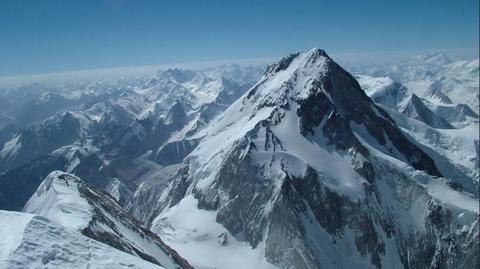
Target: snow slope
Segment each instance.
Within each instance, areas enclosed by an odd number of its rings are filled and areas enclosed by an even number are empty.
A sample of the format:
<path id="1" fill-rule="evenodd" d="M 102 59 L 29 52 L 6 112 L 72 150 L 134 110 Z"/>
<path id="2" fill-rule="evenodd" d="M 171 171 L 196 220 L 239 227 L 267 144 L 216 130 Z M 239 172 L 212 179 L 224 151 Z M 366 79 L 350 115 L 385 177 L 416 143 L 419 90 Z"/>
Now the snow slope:
<path id="1" fill-rule="evenodd" d="M 193 196 L 188 196 L 165 214 L 160 216 L 152 222 L 155 224 L 150 228 L 158 234 L 192 264 L 198 269 L 217 268 L 245 268 L 268 269 L 277 269 L 278 267 L 268 263 L 264 257 L 264 253 L 259 249 L 252 249 L 249 244 L 238 240 L 220 224 L 215 222 L 216 214 L 211 211 L 199 209 L 197 206 L 197 201 Z"/>
<path id="2" fill-rule="evenodd" d="M 157 269 L 164 268 L 162 267 L 116 249 L 112 247 L 89 238 L 48 219 L 40 216 L 24 213 L 8 211 L 0 211 L 0 256 L 0 268 L 5 269 L 44 268 L 61 269 L 65 268 L 78 269 L 90 268 L 107 269 L 116 268 Z"/>

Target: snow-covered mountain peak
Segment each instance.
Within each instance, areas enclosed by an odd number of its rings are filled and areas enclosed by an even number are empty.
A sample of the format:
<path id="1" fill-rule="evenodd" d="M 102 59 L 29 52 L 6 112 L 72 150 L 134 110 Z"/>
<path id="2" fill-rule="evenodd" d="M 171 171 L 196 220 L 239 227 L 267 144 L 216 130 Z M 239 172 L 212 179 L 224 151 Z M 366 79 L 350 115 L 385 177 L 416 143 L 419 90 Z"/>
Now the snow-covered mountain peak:
<path id="1" fill-rule="evenodd" d="M 203 85 L 211 81 L 212 79 L 208 77 L 202 72 L 195 72 L 194 76 L 190 79 L 191 83 L 197 85 Z"/>
<path id="2" fill-rule="evenodd" d="M 293 92 L 291 97 L 295 98 L 300 97 L 300 98 L 305 97 L 315 81 L 318 80 L 325 75 L 333 62 L 323 50 L 317 49 L 313 49 L 308 52 L 290 54 L 268 68 L 264 76 L 257 85 L 258 87 L 254 87 L 256 95 L 264 96 L 272 93 L 272 90 L 277 89 L 282 92 L 289 88 L 293 88 L 297 91 Z"/>
<path id="3" fill-rule="evenodd" d="M 364 75 L 356 77 L 362 88 L 375 103 L 385 109 L 392 109 L 412 118 L 416 119 L 433 127 L 443 129 L 452 129 L 453 127 L 449 122 L 429 109 L 425 104 L 427 101 L 419 97 L 405 86 L 400 83 L 394 81 L 388 77 L 374 77 Z"/>
<path id="4" fill-rule="evenodd" d="M 411 58 L 405 61 L 405 64 L 419 66 L 417 65 L 428 66 L 438 66 L 448 64 L 452 62 L 452 61 L 444 52 L 438 51 L 439 52 L 434 52 L 428 53 L 424 55 L 418 55 Z"/>
<path id="5" fill-rule="evenodd" d="M 165 70 L 159 71 L 158 76 L 163 77 L 165 77 L 173 81 L 178 83 L 182 83 L 192 79 L 193 78 L 197 77 L 198 80 L 198 73 L 194 72 L 191 70 L 185 70 L 177 68 L 170 68 Z"/>
<path id="6" fill-rule="evenodd" d="M 433 81 L 426 91 L 425 94 L 426 97 L 430 97 L 433 102 L 447 104 L 453 104 L 452 100 L 445 94 L 441 92 L 442 86 L 442 82 L 439 80 Z"/>

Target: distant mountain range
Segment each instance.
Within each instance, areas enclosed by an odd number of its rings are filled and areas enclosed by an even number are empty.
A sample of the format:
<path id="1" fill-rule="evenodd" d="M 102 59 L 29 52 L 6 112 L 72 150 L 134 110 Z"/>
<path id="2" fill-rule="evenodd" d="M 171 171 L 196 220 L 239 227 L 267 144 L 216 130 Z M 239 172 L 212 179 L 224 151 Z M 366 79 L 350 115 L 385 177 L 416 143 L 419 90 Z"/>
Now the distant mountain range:
<path id="1" fill-rule="evenodd" d="M 444 52 L 437 52 L 424 55 L 416 56 L 409 59 L 398 64 L 383 66 L 363 66 L 359 65 L 349 68 L 352 73 L 376 76 L 388 77 L 405 85 L 421 97 L 428 97 L 433 101 L 437 101 L 443 104 L 449 104 L 453 103 L 462 105 L 466 104 L 478 117 L 479 109 L 479 93 L 478 89 L 479 81 L 479 58 L 468 60 L 452 60 Z"/>

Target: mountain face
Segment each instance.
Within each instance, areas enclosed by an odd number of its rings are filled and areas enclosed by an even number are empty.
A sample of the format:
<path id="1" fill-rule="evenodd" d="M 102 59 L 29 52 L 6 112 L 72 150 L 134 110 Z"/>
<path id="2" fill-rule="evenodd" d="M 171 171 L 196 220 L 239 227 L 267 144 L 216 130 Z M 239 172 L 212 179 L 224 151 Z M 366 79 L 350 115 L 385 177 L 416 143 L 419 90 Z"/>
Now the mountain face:
<path id="1" fill-rule="evenodd" d="M 175 172 L 160 169 L 157 178 L 163 178 L 162 183 L 142 185 L 136 191 L 127 207 L 136 217 L 145 222 L 168 243 L 195 266 L 201 268 L 451 268 L 461 264 L 468 268 L 478 262 L 478 200 L 469 194 L 451 188 L 432 158 L 406 135 L 387 112 L 375 104 L 365 93 L 355 79 L 338 65 L 322 50 L 314 49 L 307 53 L 292 54 L 268 68 L 263 78 L 205 128 L 192 137 L 201 140 L 180 166 L 170 168 Z"/>
<path id="2" fill-rule="evenodd" d="M 24 213 L 0 210 L 0 255 L 0 268 L 5 269 L 44 268 L 60 269 L 67 268 L 75 269 L 92 268 L 106 269 L 110 268 L 133 269 L 155 269 L 164 268 L 154 264 L 133 256 L 68 229 L 46 218 L 40 216 Z"/>
<path id="3" fill-rule="evenodd" d="M 1 166 L 0 170 L 7 170 L 29 162 L 31 160 L 37 157 L 47 155 L 54 150 L 62 146 L 70 144 L 80 138 L 80 122 L 71 114 L 67 112 L 66 113 L 45 123 L 41 126 L 25 129 L 18 133 L 10 140 L 6 142 L 3 148 L 0 152 Z"/>
<path id="4" fill-rule="evenodd" d="M 45 179 L 34 194 L 25 205 L 24 211 L 30 213 L 37 214 L 83 235 L 140 258 L 168 269 L 187 268 L 192 268 L 188 263 L 162 241 L 158 236 L 146 229 L 142 228 L 140 224 L 132 218 L 107 194 L 99 192 L 73 175 L 58 171 L 52 171 Z"/>

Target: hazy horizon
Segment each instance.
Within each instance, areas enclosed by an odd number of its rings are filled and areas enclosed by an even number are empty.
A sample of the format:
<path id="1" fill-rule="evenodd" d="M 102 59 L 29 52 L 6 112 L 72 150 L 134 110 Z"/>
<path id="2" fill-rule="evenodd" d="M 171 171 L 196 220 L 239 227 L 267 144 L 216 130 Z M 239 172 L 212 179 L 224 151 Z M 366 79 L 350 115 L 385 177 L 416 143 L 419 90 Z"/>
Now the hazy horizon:
<path id="1" fill-rule="evenodd" d="M 37 83 L 50 83 L 102 79 L 113 79 L 121 77 L 130 77 L 146 75 L 151 75 L 163 69 L 171 68 L 194 69 L 218 66 L 231 64 L 250 65 L 254 65 L 261 64 L 268 65 L 281 58 L 287 55 L 280 55 L 273 57 L 254 58 L 246 59 L 232 59 L 205 61 L 156 64 L 152 65 L 142 65 L 120 66 L 101 68 L 81 69 L 69 70 L 45 73 L 23 74 L 11 76 L 0 76 L 0 87 L 13 87 Z M 377 65 L 379 66 L 399 63 L 412 57 L 430 54 L 431 53 L 445 53 L 449 58 L 462 60 L 479 58 L 478 50 L 473 48 L 467 48 L 465 49 L 437 49 L 418 51 L 373 52 L 330 54 L 331 57 L 342 65 Z"/>

